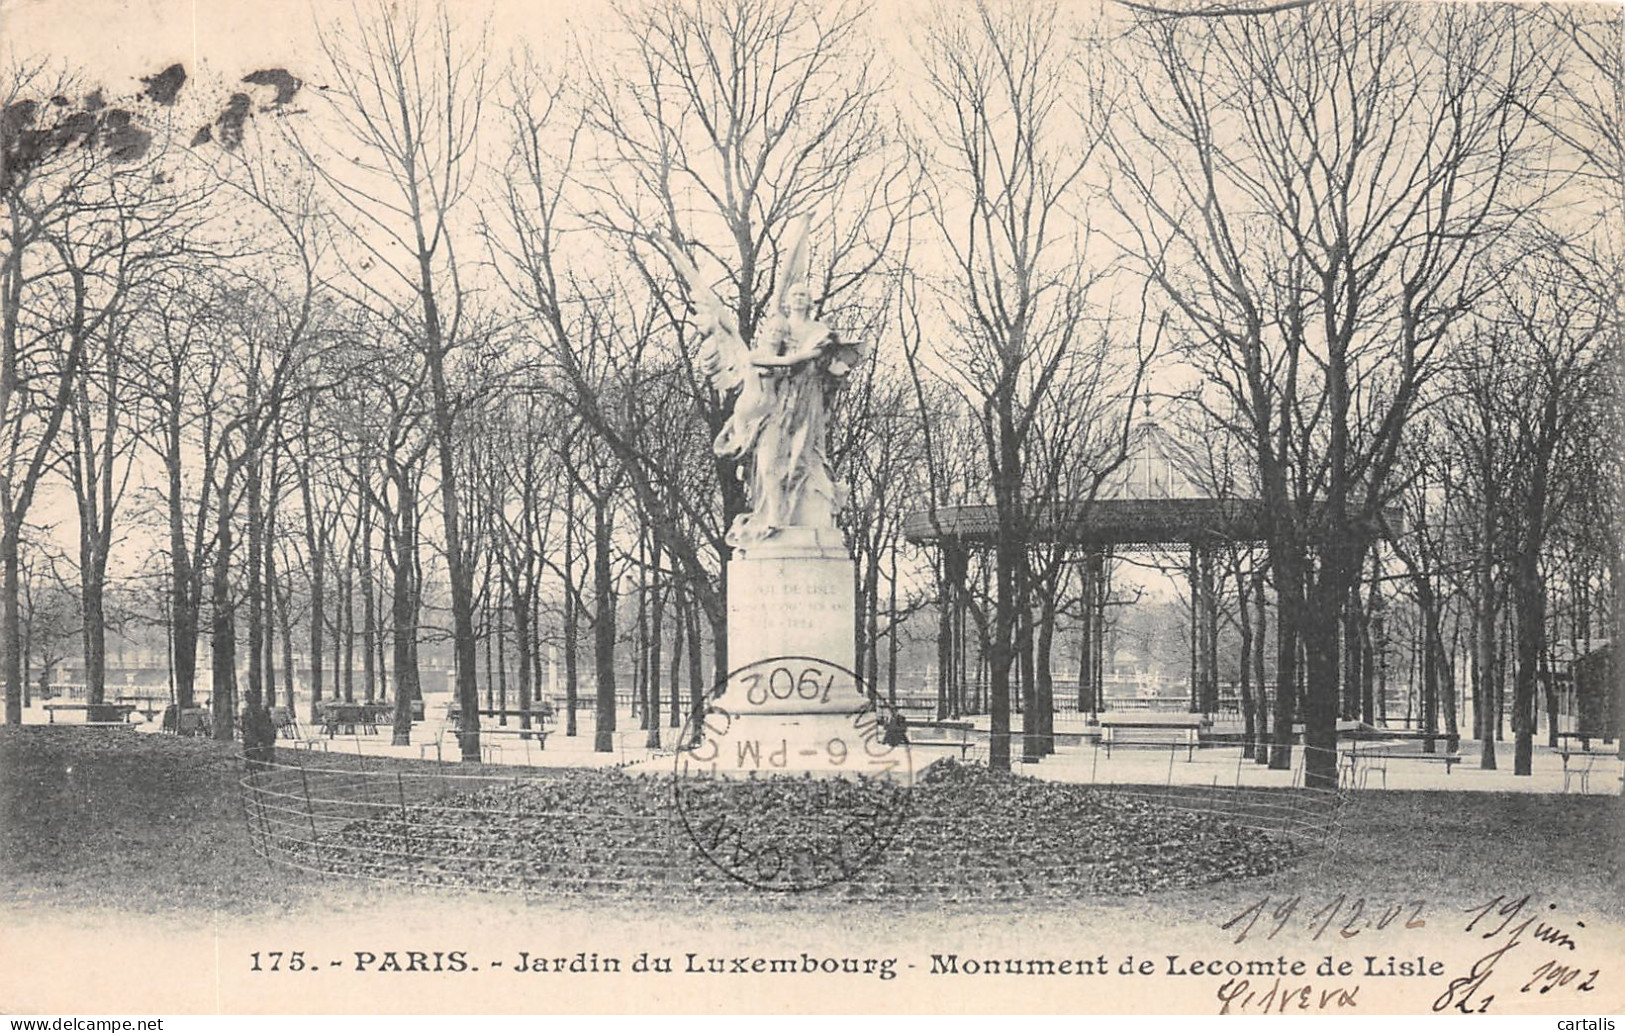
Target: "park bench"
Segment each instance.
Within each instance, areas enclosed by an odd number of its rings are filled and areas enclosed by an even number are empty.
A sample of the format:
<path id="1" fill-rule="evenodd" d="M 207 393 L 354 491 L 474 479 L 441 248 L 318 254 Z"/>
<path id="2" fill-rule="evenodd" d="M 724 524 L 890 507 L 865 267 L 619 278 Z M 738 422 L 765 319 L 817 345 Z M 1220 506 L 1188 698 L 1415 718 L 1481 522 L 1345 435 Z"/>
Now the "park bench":
<path id="1" fill-rule="evenodd" d="M 483 726 L 480 730 L 482 753 L 490 763 L 503 754 L 503 743 L 491 741 L 492 737 L 505 737 L 525 744 L 524 749 L 528 757 L 531 742 L 535 744 L 537 752 L 544 751 L 548 730 L 538 724 L 529 729 L 514 727 L 498 727 Z"/>
<path id="2" fill-rule="evenodd" d="M 85 715 L 84 724 L 95 726 L 120 726 L 128 724 L 130 715 L 138 708 L 134 705 L 121 703 L 48 703 L 43 706 L 48 713 L 49 723 L 55 724 L 57 711 L 82 711 Z"/>
<path id="3" fill-rule="evenodd" d="M 1101 730 L 1100 743 L 1105 746 L 1109 760 L 1113 748 L 1186 748 L 1188 761 L 1193 760 L 1203 722 L 1202 715 L 1143 712 L 1129 713 L 1101 713 L 1098 720 Z"/>
<path id="4" fill-rule="evenodd" d="M 939 701 L 935 696 L 899 694 L 896 700 L 890 704 L 893 709 L 907 713 L 919 713 L 928 715 L 937 713 Z"/>
<path id="5" fill-rule="evenodd" d="M 530 742 L 534 742 L 538 752 L 544 750 L 548 730 L 538 725 L 530 729 L 493 727 L 481 727 L 480 732 L 481 760 L 486 763 L 495 763 L 504 755 L 503 742 L 493 742 L 492 738 L 507 737 L 523 742 L 528 756 Z M 427 741 L 418 743 L 420 759 L 426 759 L 432 754 L 437 761 L 443 761 L 445 752 L 448 748 L 460 756 L 461 744 L 459 740 L 460 730 L 448 724 L 442 726 L 439 734 Z"/>
<path id="6" fill-rule="evenodd" d="M 56 724 L 56 714 L 60 711 L 82 711 L 86 709 L 88 705 L 84 704 L 62 703 L 46 703 L 43 708 L 48 712 L 49 723 Z"/>
<path id="7" fill-rule="evenodd" d="M 185 736 L 207 736 L 212 734 L 212 713 L 207 707 L 194 707 L 182 709 L 173 704 L 164 709 L 161 728 L 163 732 Z"/>
<path id="8" fill-rule="evenodd" d="M 482 707 L 476 711 L 482 719 L 488 718 L 494 721 L 509 719 L 516 721 L 522 720 L 527 712 L 519 708 Z M 531 731 L 544 728 L 553 711 L 551 707 L 535 706 L 528 712 L 532 722 Z M 456 703 L 448 705 L 447 715 L 451 726 L 456 730 L 461 730 L 461 709 Z M 490 724 L 481 720 L 481 732 L 504 726 Z"/>
<path id="9" fill-rule="evenodd" d="M 384 725 L 393 725 L 396 705 L 393 701 L 381 702 L 354 704 L 360 706 L 371 708 L 372 715 L 377 724 Z M 409 706 L 411 722 L 424 721 L 425 713 L 424 701 L 420 698 L 411 700 Z"/>
<path id="10" fill-rule="evenodd" d="M 380 725 L 393 724 L 396 703 L 392 702 L 358 702 L 331 700 L 325 700 L 318 703 L 318 715 L 323 709 L 334 706 L 344 706 L 360 708 L 373 724 Z M 425 708 L 423 699 L 413 699 L 410 704 L 410 719 L 415 722 L 424 720 Z"/>
<path id="11" fill-rule="evenodd" d="M 142 694 L 124 694 L 116 696 L 116 703 L 137 705 L 135 709 L 142 714 L 145 720 L 150 724 L 159 713 L 167 702 L 166 697 Z"/>
<path id="12" fill-rule="evenodd" d="M 911 722 L 907 729 L 907 741 L 911 750 L 917 748 L 936 748 L 957 749 L 963 762 L 974 743 L 970 735 L 974 725 L 969 722 L 945 721 Z"/>
<path id="13" fill-rule="evenodd" d="M 377 734 L 378 730 L 376 720 L 372 711 L 365 706 L 357 705 L 336 704 L 323 707 L 320 712 L 325 730 L 329 738 L 335 737 L 342 729 L 349 735 L 357 734 L 357 727 L 361 728 L 364 734 Z"/>
<path id="14" fill-rule="evenodd" d="M 1392 740 L 1400 738 L 1419 738 L 1421 733 L 1412 734 L 1408 732 L 1392 731 L 1378 728 L 1356 719 L 1338 719 L 1335 723 L 1335 733 L 1338 740 L 1366 741 L 1375 739 Z M 1294 742 L 1300 744 L 1305 742 L 1306 725 L 1302 722 L 1297 722 L 1292 725 Z M 1444 739 L 1444 735 L 1438 735 L 1431 738 Z"/>
<path id="15" fill-rule="evenodd" d="M 378 734 L 380 724 L 387 723 L 393 716 L 393 703 L 333 701 L 328 700 L 318 705 L 318 713 L 329 738 L 336 736 L 340 728 L 345 728 L 345 734 L 355 735 L 357 727 L 362 728 L 364 734 Z"/>
<path id="16" fill-rule="evenodd" d="M 1442 753 L 1433 753 L 1401 751 L 1386 748 L 1380 751 L 1385 761 L 1412 761 L 1426 763 L 1444 763 L 1448 776 L 1455 765 L 1462 762 L 1463 758 L 1461 754 L 1448 752 Z"/>

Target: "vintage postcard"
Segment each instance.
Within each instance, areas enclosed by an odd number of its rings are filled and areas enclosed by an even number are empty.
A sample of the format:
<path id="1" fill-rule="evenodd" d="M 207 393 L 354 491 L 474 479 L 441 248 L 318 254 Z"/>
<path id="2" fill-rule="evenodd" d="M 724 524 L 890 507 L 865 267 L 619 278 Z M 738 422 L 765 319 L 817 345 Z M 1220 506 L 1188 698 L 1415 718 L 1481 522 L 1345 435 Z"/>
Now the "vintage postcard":
<path id="1" fill-rule="evenodd" d="M 1544 1015 L 1572 1030 L 1611 1030 L 1625 1006 L 1624 378 L 1619 284 L 1625 281 L 1625 9 L 1617 6 L 1329 0 L 568 0 L 564 1 L 0 0 L 0 1010 L 12 1016 L 658 1014 Z"/>

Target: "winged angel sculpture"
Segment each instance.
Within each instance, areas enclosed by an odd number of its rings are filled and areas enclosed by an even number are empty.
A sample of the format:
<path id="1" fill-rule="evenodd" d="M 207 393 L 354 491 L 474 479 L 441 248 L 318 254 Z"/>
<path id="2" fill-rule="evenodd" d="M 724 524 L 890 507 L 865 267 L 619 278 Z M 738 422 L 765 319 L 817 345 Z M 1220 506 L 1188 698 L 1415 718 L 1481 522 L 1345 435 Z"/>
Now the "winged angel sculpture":
<path id="1" fill-rule="evenodd" d="M 702 341 L 697 360 L 719 394 L 734 396 L 731 414 L 712 445 L 717 456 L 740 460 L 751 509 L 736 517 L 726 537 L 729 545 L 745 548 L 771 539 L 787 527 L 833 528 L 843 495 L 829 463 L 827 441 L 831 404 L 836 390 L 863 355 L 862 344 L 841 341 L 827 324 L 814 317 L 807 279 L 807 235 L 810 219 L 804 216 L 797 222 L 787 264 L 780 270 L 774 314 L 762 322 L 750 343 L 742 340 L 728 310 L 677 246 L 665 238 L 656 238 L 685 282 Z"/>

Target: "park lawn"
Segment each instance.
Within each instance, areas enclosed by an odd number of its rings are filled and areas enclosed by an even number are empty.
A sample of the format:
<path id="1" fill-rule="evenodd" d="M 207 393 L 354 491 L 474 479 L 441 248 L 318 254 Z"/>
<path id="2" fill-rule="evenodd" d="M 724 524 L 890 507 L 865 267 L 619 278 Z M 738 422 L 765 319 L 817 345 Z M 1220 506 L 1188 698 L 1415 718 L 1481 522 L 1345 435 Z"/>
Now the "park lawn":
<path id="1" fill-rule="evenodd" d="M 269 864 L 252 852 L 239 795 L 240 762 L 232 744 L 70 727 L 0 728 L 0 884 L 7 902 L 27 908 L 107 909 L 192 916 L 341 911 L 423 891 L 318 877 Z M 1424 892 L 1435 901 L 1472 901 L 1502 892 L 1541 892 L 1568 905 L 1616 918 L 1625 917 L 1625 809 L 1619 796 L 1562 797 L 1496 793 L 1374 791 L 1355 795 L 1343 809 L 1337 849 L 1300 859 L 1287 871 L 1248 880 L 1261 895 L 1344 893 L 1388 900 Z M 1155 895 L 1154 899 L 1007 900 L 996 905 L 998 911 L 1066 912 L 1075 917 L 1149 908 L 1168 917 L 1211 916 L 1236 900 L 1236 885 L 1218 884 Z M 727 908 L 785 910 L 784 896 L 726 900 Z M 585 908 L 617 907 L 616 902 L 597 900 L 576 905 Z M 792 906 L 827 906 L 812 895 Z M 984 902 L 963 909 L 977 912 L 996 906 Z M 921 903 L 919 908 L 940 912 L 941 903 Z M 672 909 L 688 908 L 688 901 L 673 899 Z M 415 769 L 420 763 L 379 761 Z"/>

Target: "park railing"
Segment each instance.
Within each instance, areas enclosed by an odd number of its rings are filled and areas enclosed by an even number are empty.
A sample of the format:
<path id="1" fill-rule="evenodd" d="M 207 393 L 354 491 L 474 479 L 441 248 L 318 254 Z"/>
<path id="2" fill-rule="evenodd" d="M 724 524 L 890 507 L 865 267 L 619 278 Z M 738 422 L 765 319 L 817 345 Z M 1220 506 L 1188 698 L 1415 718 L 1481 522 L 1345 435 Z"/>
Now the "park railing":
<path id="1" fill-rule="evenodd" d="M 676 798 L 684 783 L 670 774 L 385 761 L 364 755 L 278 750 L 274 761 L 256 764 L 241 780 L 247 829 L 258 854 L 290 868 L 344 878 L 544 895 L 640 897 L 652 894 L 750 893 L 753 882 L 728 866 L 741 852 L 761 848 L 712 842 Z M 846 899 L 995 899 L 1002 895 L 1038 896 L 1141 892 L 1267 873 L 1315 856 L 1338 834 L 1343 792 L 1247 784 L 1247 780 L 1152 779 L 1079 785 L 995 775 L 976 765 L 953 762 L 923 771 L 894 798 L 893 814 L 863 833 L 879 847 L 872 862 L 820 884 L 819 890 Z M 812 821 L 825 830 L 851 826 L 851 811 L 832 811 Z M 791 849 L 775 839 L 772 850 Z"/>

